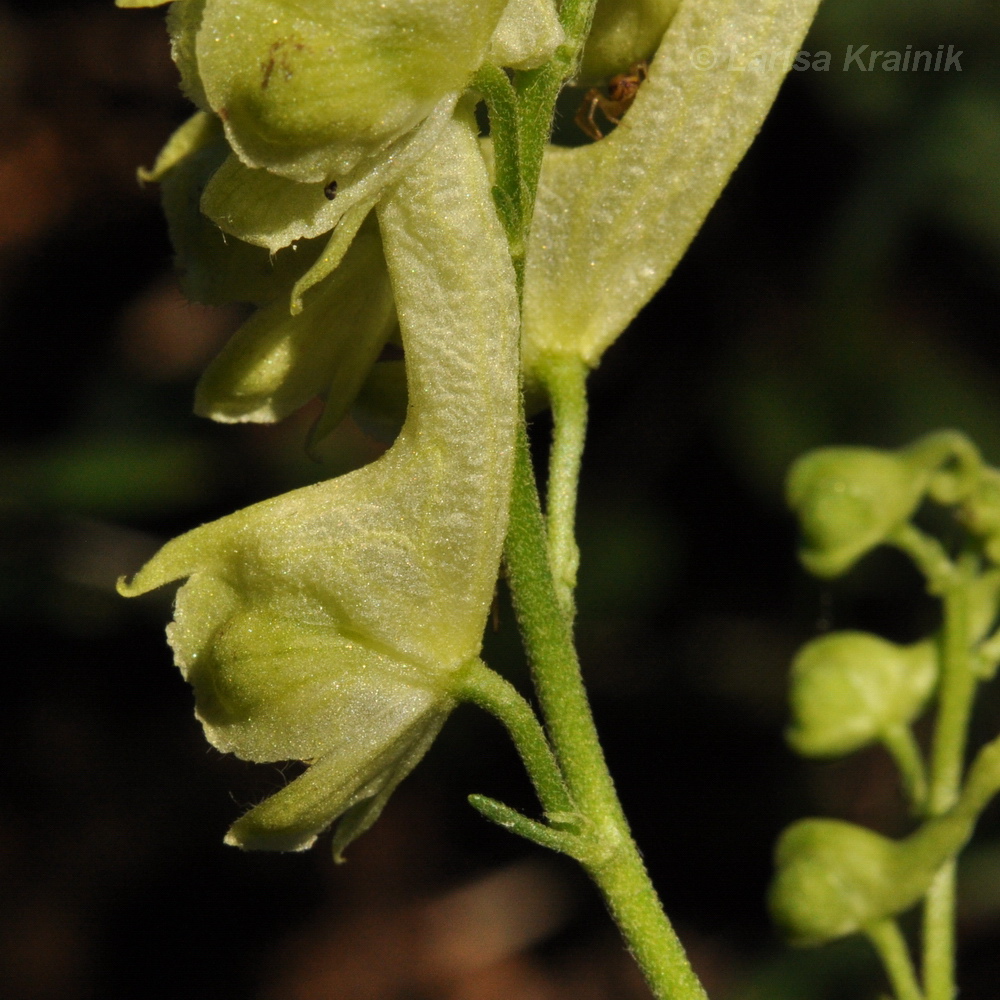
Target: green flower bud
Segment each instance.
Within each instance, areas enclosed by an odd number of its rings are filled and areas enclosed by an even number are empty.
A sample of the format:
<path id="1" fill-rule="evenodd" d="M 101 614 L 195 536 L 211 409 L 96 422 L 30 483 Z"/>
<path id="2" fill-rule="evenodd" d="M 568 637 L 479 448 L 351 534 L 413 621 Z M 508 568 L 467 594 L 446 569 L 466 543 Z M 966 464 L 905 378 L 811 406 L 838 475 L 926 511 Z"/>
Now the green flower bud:
<path id="1" fill-rule="evenodd" d="M 780 838 L 776 851 L 777 874 L 769 894 L 769 906 L 774 919 L 793 946 L 816 946 L 854 933 L 877 921 L 909 909 L 927 890 L 940 865 L 961 847 L 970 831 L 968 825 L 940 831 L 947 835 L 933 844 L 937 851 L 927 851 L 926 836 L 919 844 L 924 850 L 913 851 L 911 841 L 895 841 L 855 825 L 835 820 L 809 819 L 792 824 Z M 923 830 L 940 828 L 928 823 Z"/>
<path id="2" fill-rule="evenodd" d="M 625 72 L 634 64 L 652 58 L 680 4 L 680 0 L 597 0 L 592 27 L 583 51 L 578 83 L 583 87 L 600 83 L 617 74 Z"/>
<path id="3" fill-rule="evenodd" d="M 621 127 L 599 141 L 573 149 L 550 147 L 544 159 L 526 261 L 522 342 L 525 372 L 531 377 L 544 355 L 570 356 L 595 367 L 603 354 L 670 275 L 757 132 L 784 78 L 788 53 L 796 51 L 816 10 L 818 0 L 793 0 L 778 7 L 764 0 L 701 0 L 681 5 Z M 699 71 L 691 65 L 692 54 L 704 49 L 757 60 L 751 72 Z"/>
<path id="4" fill-rule="evenodd" d="M 209 105 L 224 121 L 229 142 L 246 166 L 268 170 L 300 182 L 339 180 L 354 170 L 365 154 L 384 149 L 419 124 L 445 95 L 463 91 L 483 57 L 506 0 L 457 0 L 431 4 L 396 0 L 205 0 L 195 45 L 197 69 Z"/>
<path id="5" fill-rule="evenodd" d="M 335 852 L 373 823 L 391 791 L 419 760 L 454 703 L 452 692 L 463 667 L 477 656 L 505 535 L 518 395 L 517 304 L 514 275 L 470 115 L 445 127 L 438 148 L 411 171 L 377 208 L 404 343 L 410 396 L 406 423 L 394 446 L 377 461 L 353 473 L 260 503 L 196 529 L 167 544 L 121 591 L 131 596 L 182 578 L 169 638 L 178 665 L 195 690 L 197 712 L 210 742 L 254 762 L 296 758 L 311 763 L 305 773 L 236 822 L 227 840 L 246 848 L 303 849 L 340 816 Z"/>
<path id="6" fill-rule="evenodd" d="M 838 632 L 823 636 L 807 644 L 793 662 L 790 694 L 793 720 L 787 734 L 788 741 L 797 752 L 807 757 L 828 757 L 850 753 L 880 738 L 893 728 L 908 725 L 918 716 L 934 689 L 938 670 L 935 644 L 929 640 L 905 647 L 864 632 Z"/>
<path id="7" fill-rule="evenodd" d="M 496 65 L 522 70 L 536 68 L 546 62 L 566 38 L 554 6 L 551 0 L 509 0 L 490 42 L 488 60 Z"/>
<path id="8" fill-rule="evenodd" d="M 805 541 L 799 555 L 807 569 L 818 577 L 834 577 L 846 571 L 863 555 L 886 540 L 913 515 L 926 494 L 932 490 L 940 497 L 971 489 L 979 476 L 981 461 L 973 445 L 957 432 L 942 431 L 925 437 L 897 452 L 860 448 L 827 448 L 810 452 L 796 461 L 788 475 L 787 496 L 790 507 L 797 513 Z M 953 463 L 959 467 L 954 472 L 941 467 Z"/>
<path id="9" fill-rule="evenodd" d="M 892 840 L 850 823 L 824 819 L 808 819 L 795 823 L 782 834 L 776 849 L 776 876 L 769 893 L 769 904 L 773 917 L 793 944 L 804 946 L 818 945 L 862 930 L 878 921 L 910 909 L 926 892 L 941 866 L 959 852 L 971 835 L 976 819 L 1000 787 L 1000 740 L 983 747 L 971 769 L 961 799 L 951 812 L 928 821 L 904 840 Z"/>

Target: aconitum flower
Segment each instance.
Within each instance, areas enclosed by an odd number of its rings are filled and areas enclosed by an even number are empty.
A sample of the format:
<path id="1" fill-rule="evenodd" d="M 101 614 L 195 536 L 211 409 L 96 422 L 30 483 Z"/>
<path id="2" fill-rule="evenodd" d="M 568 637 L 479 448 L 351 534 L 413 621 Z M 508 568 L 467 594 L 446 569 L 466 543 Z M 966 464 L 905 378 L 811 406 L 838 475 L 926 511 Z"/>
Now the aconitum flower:
<path id="1" fill-rule="evenodd" d="M 495 212 L 471 114 L 464 112 L 446 125 L 435 148 L 378 205 L 378 219 L 406 352 L 409 410 L 398 440 L 379 460 L 350 474 L 260 503 L 189 532 L 167 544 L 121 591 L 132 596 L 182 578 L 169 638 L 178 666 L 195 689 L 197 713 L 212 744 L 252 761 L 302 760 L 307 771 L 236 822 L 227 840 L 244 848 L 303 849 L 340 817 L 334 844 L 337 853 L 374 821 L 393 789 L 423 755 L 452 707 L 463 667 L 476 662 L 505 534 L 518 394 L 517 307 L 513 268 Z"/>

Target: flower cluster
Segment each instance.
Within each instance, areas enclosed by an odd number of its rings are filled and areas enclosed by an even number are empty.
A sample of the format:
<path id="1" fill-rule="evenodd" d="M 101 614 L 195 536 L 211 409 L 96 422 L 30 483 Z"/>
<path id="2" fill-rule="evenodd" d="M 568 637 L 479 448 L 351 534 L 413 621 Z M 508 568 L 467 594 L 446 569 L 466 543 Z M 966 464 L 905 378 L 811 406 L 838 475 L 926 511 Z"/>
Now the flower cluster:
<path id="1" fill-rule="evenodd" d="M 798 653 L 791 670 L 792 722 L 787 734 L 790 745 L 804 757 L 833 758 L 881 741 L 898 763 L 913 814 L 926 818 L 909 837 L 895 841 L 853 824 L 825 819 L 807 819 L 792 825 L 781 837 L 776 852 L 777 873 L 770 896 L 772 912 L 792 942 L 810 946 L 860 931 L 877 934 L 880 923 L 907 910 L 926 894 L 936 873 L 967 841 L 980 812 L 1000 788 L 1000 740 L 983 748 L 962 787 L 942 796 L 940 772 L 925 773 L 923 753 L 910 727 L 936 697 L 941 706 L 958 685 L 970 705 L 977 681 L 993 676 L 1000 661 L 1000 570 L 997 566 L 998 472 L 985 466 L 976 447 L 958 431 L 937 431 L 896 452 L 864 448 L 824 448 L 806 454 L 791 467 L 786 496 L 799 521 L 803 538 L 800 558 L 807 569 L 821 579 L 841 575 L 877 545 L 894 545 L 910 555 L 927 579 L 929 590 L 946 601 L 946 622 L 936 634 L 906 647 L 865 632 L 837 631 L 812 640 Z M 971 535 L 959 561 L 913 521 L 924 502 L 953 508 Z M 960 760 L 953 779 L 960 785 Z"/>
<path id="2" fill-rule="evenodd" d="M 169 633 L 177 664 L 195 689 L 197 713 L 215 746 L 254 761 L 306 761 L 307 771 L 235 823 L 228 840 L 243 847 L 301 850 L 337 818 L 336 852 L 374 821 L 393 788 L 419 760 L 458 697 L 463 670 L 476 661 L 506 529 L 521 368 L 530 376 L 542 355 L 571 356 L 592 366 L 667 276 L 754 135 L 781 82 L 781 71 L 741 76 L 678 72 L 677 50 L 738 40 L 750 50 L 775 36 L 799 44 L 817 0 L 598 0 L 591 41 L 571 40 L 551 0 L 116 0 L 120 7 L 169 6 L 167 22 L 183 88 L 198 111 L 173 135 L 144 179 L 160 182 L 183 288 L 196 301 L 250 303 L 256 310 L 204 373 L 196 393 L 196 411 L 220 421 L 277 421 L 318 394 L 326 402 L 313 439 L 330 431 L 364 392 L 401 381 L 377 362 L 388 342 L 405 352 L 405 421 L 392 447 L 375 463 L 345 476 L 252 506 L 170 541 L 121 591 L 131 595 L 183 579 Z M 511 253 L 494 206 L 489 150 L 475 122 L 477 73 L 539 73 L 560 52 L 569 73 L 582 59 L 583 77 L 621 71 L 660 50 L 654 61 L 625 127 L 588 147 L 547 150 L 524 276 L 522 314 Z"/>

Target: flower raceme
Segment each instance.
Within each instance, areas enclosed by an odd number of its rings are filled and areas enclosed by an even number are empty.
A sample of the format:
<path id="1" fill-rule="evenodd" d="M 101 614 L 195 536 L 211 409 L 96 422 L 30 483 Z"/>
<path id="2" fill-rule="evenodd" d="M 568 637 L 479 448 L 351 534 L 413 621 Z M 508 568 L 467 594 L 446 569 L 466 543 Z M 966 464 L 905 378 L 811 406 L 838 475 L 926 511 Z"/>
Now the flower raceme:
<path id="1" fill-rule="evenodd" d="M 352 474 L 252 506 L 172 541 L 121 590 L 134 595 L 183 578 L 169 635 L 177 664 L 195 689 L 198 715 L 215 746 L 254 761 L 307 761 L 307 771 L 234 824 L 228 839 L 244 847 L 303 849 L 340 816 L 334 847 L 338 852 L 374 820 L 393 788 L 419 760 L 456 700 L 465 666 L 476 661 L 505 531 L 518 376 L 516 283 L 465 93 L 482 64 L 519 69 L 541 66 L 565 40 L 551 0 L 173 0 L 167 20 L 183 87 L 199 110 L 168 142 L 147 178 L 160 181 L 184 287 L 204 302 L 244 301 L 259 308 L 204 374 L 196 397 L 197 412 L 223 421 L 278 420 L 317 393 L 327 398 L 319 433 L 332 428 L 359 391 L 387 339 L 400 336 L 405 355 L 408 412 L 397 442 L 379 461 Z M 626 127 L 590 147 L 547 155 L 525 275 L 523 337 L 527 372 L 541 353 L 570 354 L 592 365 L 665 279 L 755 132 L 784 74 L 775 64 L 762 74 L 692 74 L 684 56 L 693 45 L 779 45 L 796 50 L 817 0 L 652 0 L 628 5 L 600 22 L 628 48 L 649 49 L 668 21 L 671 26 Z M 636 12 L 659 19 L 637 35 L 622 28 Z M 116 0 L 123 7 L 160 6 L 171 0 Z"/>
<path id="2" fill-rule="evenodd" d="M 121 591 L 132 596 L 184 577 L 169 635 L 177 664 L 195 688 L 197 712 L 211 743 L 254 762 L 296 759 L 311 762 L 305 773 L 241 818 L 230 831 L 228 841 L 247 848 L 303 849 L 340 816 L 334 846 L 337 853 L 374 821 L 394 787 L 423 755 L 451 708 L 462 668 L 477 657 L 505 534 L 517 401 L 517 306 L 513 268 L 496 214 L 471 115 L 462 112 L 442 128 L 433 154 L 421 160 L 386 195 L 378 207 L 378 221 L 406 354 L 409 404 L 405 425 L 393 447 L 374 463 L 347 475 L 268 500 L 196 529 L 167 544 Z"/>

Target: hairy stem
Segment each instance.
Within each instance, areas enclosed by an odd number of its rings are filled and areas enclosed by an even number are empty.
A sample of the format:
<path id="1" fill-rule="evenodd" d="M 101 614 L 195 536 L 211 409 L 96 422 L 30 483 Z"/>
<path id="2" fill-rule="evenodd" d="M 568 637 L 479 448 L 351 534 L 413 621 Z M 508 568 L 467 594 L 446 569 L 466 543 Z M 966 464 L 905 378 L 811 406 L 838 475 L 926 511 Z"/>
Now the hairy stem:
<path id="1" fill-rule="evenodd" d="M 508 576 L 515 607 L 547 728 L 573 801 L 587 825 L 592 844 L 584 865 L 596 882 L 655 996 L 661 1000 L 703 1000 L 706 996 L 657 897 L 626 822 L 603 755 L 584 688 L 568 620 L 560 608 L 548 563 L 545 529 L 533 473 L 526 433 L 522 426 L 518 437 L 509 531 L 506 549 Z"/>
<path id="2" fill-rule="evenodd" d="M 559 767 L 542 727 L 533 709 L 511 683 L 477 659 L 470 662 L 464 669 L 452 694 L 460 700 L 473 703 L 496 717 L 508 730 L 523 761 L 545 811 L 548 815 L 572 813 L 573 805 Z"/>
<path id="3" fill-rule="evenodd" d="M 627 824 L 604 759 L 581 676 L 565 600 L 560 602 L 549 561 L 549 542 L 532 466 L 526 428 L 522 422 L 518 429 L 509 527 L 505 551 L 511 592 L 547 731 L 572 802 L 581 819 L 579 858 L 600 889 L 657 1000 L 705 1000 L 705 995 L 659 902 Z M 566 39 L 545 67 L 515 74 L 513 113 L 509 92 L 496 74 L 481 74 L 481 87 L 490 107 L 497 188 L 494 196 L 507 233 L 519 287 L 523 288 L 525 257 L 538 184 L 558 93 L 575 71 L 597 0 L 563 0 L 559 13 Z M 562 540 L 555 544 L 559 561 L 567 555 L 566 527 L 570 543 L 585 413 L 581 372 L 572 377 L 581 384 L 574 394 L 578 443 L 564 442 L 557 461 L 556 518 Z M 502 810 L 492 810 L 502 822 Z"/>

